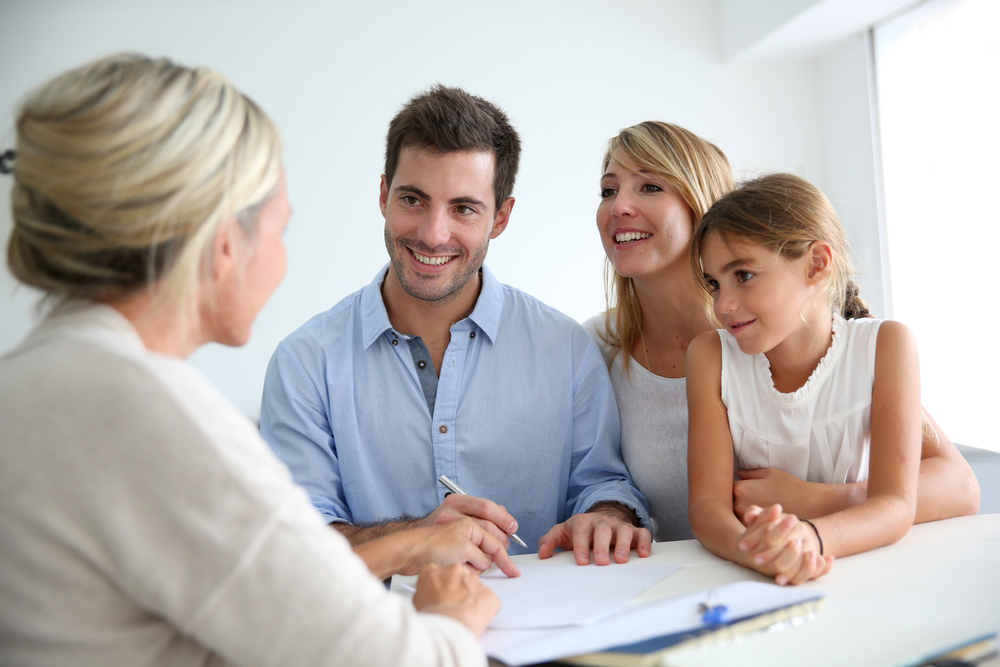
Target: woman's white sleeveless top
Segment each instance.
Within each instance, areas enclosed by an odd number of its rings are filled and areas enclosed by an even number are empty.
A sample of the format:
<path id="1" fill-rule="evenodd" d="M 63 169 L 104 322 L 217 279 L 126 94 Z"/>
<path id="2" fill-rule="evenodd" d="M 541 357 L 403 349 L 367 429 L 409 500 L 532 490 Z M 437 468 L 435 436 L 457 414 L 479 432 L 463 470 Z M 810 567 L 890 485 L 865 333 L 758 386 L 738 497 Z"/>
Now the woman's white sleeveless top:
<path id="1" fill-rule="evenodd" d="M 740 350 L 735 338 L 725 330 L 719 330 L 722 346 L 721 397 L 727 409 L 737 467 L 752 469 L 776 467 L 809 482 L 850 483 L 868 480 L 872 393 L 874 377 L 877 336 L 881 320 L 868 318 L 847 320 L 835 315 L 832 345 L 804 386 L 792 393 L 780 393 L 774 387 L 768 359 L 764 354 L 748 355 Z"/>

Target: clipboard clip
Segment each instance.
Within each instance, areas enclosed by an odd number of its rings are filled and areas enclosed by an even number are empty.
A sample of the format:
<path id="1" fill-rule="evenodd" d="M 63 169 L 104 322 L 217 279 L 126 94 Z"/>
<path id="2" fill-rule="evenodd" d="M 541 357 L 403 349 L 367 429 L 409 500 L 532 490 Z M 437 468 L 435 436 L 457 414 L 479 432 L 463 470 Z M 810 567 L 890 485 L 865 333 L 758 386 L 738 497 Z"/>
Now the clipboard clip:
<path id="1" fill-rule="evenodd" d="M 728 611 L 728 607 L 722 603 L 721 599 L 715 589 L 708 590 L 707 600 L 698 604 L 698 611 L 701 615 L 702 622 L 710 626 L 723 624 L 725 622 L 724 617 Z"/>

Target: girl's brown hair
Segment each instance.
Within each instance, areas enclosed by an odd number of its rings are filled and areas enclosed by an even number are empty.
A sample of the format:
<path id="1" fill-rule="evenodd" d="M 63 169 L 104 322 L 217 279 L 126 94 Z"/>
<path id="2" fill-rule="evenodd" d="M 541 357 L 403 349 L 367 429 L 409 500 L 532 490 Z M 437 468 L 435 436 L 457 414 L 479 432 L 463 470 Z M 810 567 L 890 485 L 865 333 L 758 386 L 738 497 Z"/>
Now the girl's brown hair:
<path id="1" fill-rule="evenodd" d="M 857 284 L 852 279 L 854 271 L 845 232 L 830 202 L 820 190 L 805 180 L 794 175 L 778 173 L 764 176 L 748 182 L 715 202 L 702 218 L 695 232 L 691 256 L 692 268 L 705 296 L 708 309 L 711 315 L 711 289 L 703 274 L 701 254 L 706 238 L 717 233 L 724 241 L 745 241 L 762 246 L 785 258 L 794 260 L 803 257 L 813 242 L 822 241 L 830 245 L 833 252 L 832 275 L 826 286 L 829 302 L 847 319 L 871 317 L 868 304 L 859 297 Z"/>

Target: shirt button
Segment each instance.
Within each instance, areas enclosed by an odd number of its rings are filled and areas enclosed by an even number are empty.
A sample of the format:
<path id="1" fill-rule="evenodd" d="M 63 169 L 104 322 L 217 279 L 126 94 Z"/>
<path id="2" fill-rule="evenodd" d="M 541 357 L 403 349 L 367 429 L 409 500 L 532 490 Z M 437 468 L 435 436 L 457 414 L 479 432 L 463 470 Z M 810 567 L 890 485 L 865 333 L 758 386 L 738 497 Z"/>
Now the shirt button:
<path id="1" fill-rule="evenodd" d="M 440 433 L 445 434 L 447 433 L 448 429 L 447 425 L 442 424 L 439 428 Z"/>
<path id="2" fill-rule="evenodd" d="M 474 339 L 476 335 L 475 332 L 471 332 L 469 337 Z"/>
<path id="3" fill-rule="evenodd" d="M 426 366 L 426 362 L 422 360 L 418 361 L 417 365 L 419 369 L 424 369 Z"/>
<path id="4" fill-rule="evenodd" d="M 391 343 L 393 346 L 397 346 L 398 345 L 398 341 L 397 339 L 393 339 L 391 342 Z"/>

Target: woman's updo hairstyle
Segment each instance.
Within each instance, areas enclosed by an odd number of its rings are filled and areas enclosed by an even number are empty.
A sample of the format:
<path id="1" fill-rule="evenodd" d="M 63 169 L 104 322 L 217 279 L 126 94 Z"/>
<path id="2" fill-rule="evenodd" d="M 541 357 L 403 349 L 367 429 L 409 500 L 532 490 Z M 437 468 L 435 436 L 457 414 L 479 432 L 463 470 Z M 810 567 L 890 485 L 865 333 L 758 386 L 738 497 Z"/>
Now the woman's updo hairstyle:
<path id="1" fill-rule="evenodd" d="M 276 188 L 281 172 L 281 139 L 277 128 L 259 107 L 213 70 L 183 67 L 166 60 L 119 53 L 61 75 L 31 94 L 16 117 L 17 145 L 12 202 L 14 226 L 7 248 L 10 271 L 23 283 L 42 289 L 48 296 L 111 300 L 158 283 L 161 298 L 182 303 L 193 299 L 203 273 L 210 271 L 210 248 L 222 222 L 234 214 L 247 235 L 252 235 L 257 213 Z"/>
<path id="2" fill-rule="evenodd" d="M 803 179 L 793 175 L 778 173 L 764 176 L 748 182 L 715 202 L 705 214 L 696 230 L 692 245 L 692 269 L 709 301 L 711 297 L 711 288 L 705 279 L 702 268 L 701 253 L 707 238 L 716 233 L 725 242 L 746 242 L 762 246 L 787 259 L 794 260 L 803 257 L 814 241 L 828 242 L 832 249 L 832 275 L 825 288 L 831 305 L 847 319 L 871 317 L 868 304 L 860 298 L 857 286 L 853 280 L 854 271 L 845 232 L 831 203 L 819 189 Z"/>

